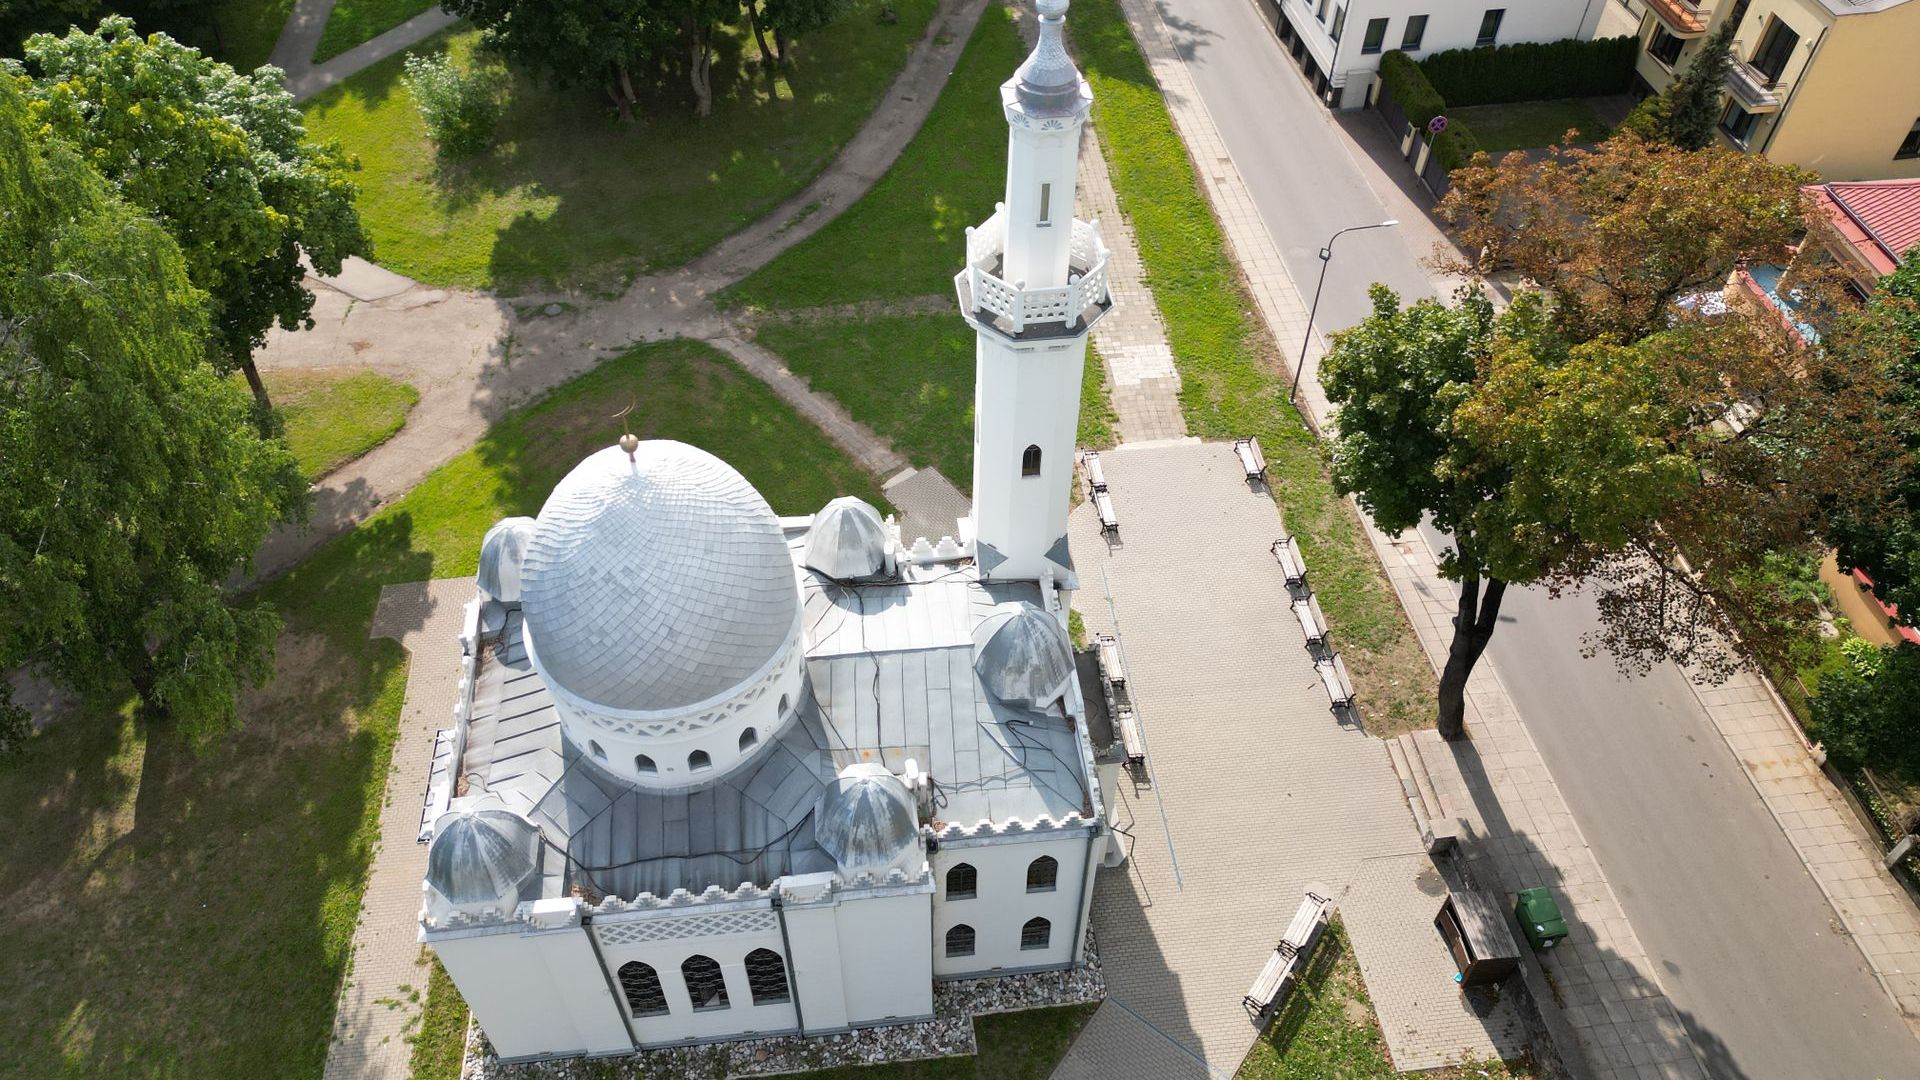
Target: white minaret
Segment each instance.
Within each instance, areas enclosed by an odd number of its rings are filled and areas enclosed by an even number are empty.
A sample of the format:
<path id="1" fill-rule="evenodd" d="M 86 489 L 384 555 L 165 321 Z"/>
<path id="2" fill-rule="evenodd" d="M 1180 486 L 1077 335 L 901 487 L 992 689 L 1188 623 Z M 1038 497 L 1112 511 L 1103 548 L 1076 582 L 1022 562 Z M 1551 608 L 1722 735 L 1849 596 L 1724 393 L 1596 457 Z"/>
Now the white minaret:
<path id="1" fill-rule="evenodd" d="M 976 414 L 971 535 L 982 574 L 1000 580 L 1038 580 L 1048 572 L 1072 587 L 1066 537 L 1083 366 L 1089 329 L 1112 306 L 1107 286 L 1107 253 L 1096 226 L 1073 218 L 1079 141 L 1093 96 L 1065 49 L 1061 34 L 1069 0 L 1038 0 L 1039 42 L 1000 93 L 1010 132 L 1005 200 L 984 224 L 967 230 L 966 268 L 955 278 L 962 311 L 977 333 Z"/>

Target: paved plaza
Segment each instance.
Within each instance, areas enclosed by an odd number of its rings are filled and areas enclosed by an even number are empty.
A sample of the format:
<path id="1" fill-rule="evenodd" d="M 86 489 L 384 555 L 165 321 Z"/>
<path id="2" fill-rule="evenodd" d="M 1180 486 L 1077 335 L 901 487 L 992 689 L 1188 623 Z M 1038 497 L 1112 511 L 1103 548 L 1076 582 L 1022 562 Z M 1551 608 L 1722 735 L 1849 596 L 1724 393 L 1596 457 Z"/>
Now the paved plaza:
<path id="1" fill-rule="evenodd" d="M 1454 970 L 1432 921 L 1444 895 L 1381 741 L 1333 716 L 1268 546 L 1285 529 L 1272 498 L 1249 488 L 1229 446 L 1183 439 L 1125 445 L 1101 456 L 1123 526 L 1109 545 L 1087 505 L 1075 511 L 1071 535 L 1082 588 L 1073 601 L 1091 632 L 1118 633 L 1149 748 L 1146 771 L 1104 795 L 1119 806 L 1119 824 L 1131 834 L 1131 859 L 1098 881 L 1093 911 L 1110 997 L 1057 1071 L 1059 1077 L 1232 1075 L 1259 1033 L 1240 1000 L 1283 932 L 1309 882 L 1329 885 L 1345 920 L 1397 1063 L 1411 1069 L 1519 1052 L 1521 1032 L 1510 1002 L 1481 1017 L 1452 984 Z"/>

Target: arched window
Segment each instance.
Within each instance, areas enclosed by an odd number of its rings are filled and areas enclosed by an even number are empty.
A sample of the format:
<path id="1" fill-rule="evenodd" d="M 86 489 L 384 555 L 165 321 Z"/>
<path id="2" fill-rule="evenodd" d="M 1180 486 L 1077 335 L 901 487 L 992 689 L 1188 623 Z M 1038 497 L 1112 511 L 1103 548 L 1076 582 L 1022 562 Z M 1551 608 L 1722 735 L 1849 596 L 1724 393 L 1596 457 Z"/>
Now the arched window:
<path id="1" fill-rule="evenodd" d="M 784 717 L 789 711 L 791 703 L 790 696 L 783 694 L 779 700 L 777 716 Z"/>
<path id="2" fill-rule="evenodd" d="M 607 761 L 607 755 L 605 751 L 597 741 L 589 740 L 589 753 L 597 760 L 603 762 Z"/>
<path id="3" fill-rule="evenodd" d="M 1021 950 L 1045 949 L 1049 947 L 1051 925 L 1048 919 L 1037 917 L 1026 922 L 1023 926 L 1021 936 Z"/>
<path id="4" fill-rule="evenodd" d="M 642 774 L 657 774 L 658 770 L 655 762 L 650 756 L 643 754 L 635 756 L 635 766 L 637 771 Z"/>
<path id="5" fill-rule="evenodd" d="M 730 1005 L 722 969 L 716 961 L 706 956 L 696 954 L 686 959 L 681 966 L 682 974 L 695 1011 L 723 1009 Z"/>
<path id="6" fill-rule="evenodd" d="M 758 741 L 758 737 L 754 728 L 750 727 L 744 729 L 739 738 L 739 750 L 743 753 L 756 745 Z"/>
<path id="7" fill-rule="evenodd" d="M 1029 445 L 1023 453 L 1021 471 L 1023 477 L 1038 476 L 1041 471 L 1041 449 L 1036 445 Z"/>
<path id="8" fill-rule="evenodd" d="M 1057 885 L 1058 863 L 1053 857 L 1043 855 L 1031 862 L 1027 870 L 1026 885 L 1027 892 L 1040 892 L 1053 891 Z"/>
<path id="9" fill-rule="evenodd" d="M 946 936 L 946 957 L 965 957 L 974 955 L 976 935 L 972 927 L 965 924 L 958 924 L 949 929 Z"/>
<path id="10" fill-rule="evenodd" d="M 705 750 L 693 750 L 688 757 L 688 766 L 690 771 L 697 772 L 708 770 L 712 767 L 710 755 Z"/>
<path id="11" fill-rule="evenodd" d="M 946 899 L 951 900 L 974 898 L 977 893 L 977 872 L 975 867 L 967 863 L 958 863 L 949 869 L 946 878 Z"/>
<path id="12" fill-rule="evenodd" d="M 791 998 L 786 970 L 782 956 L 764 947 L 752 951 L 745 957 L 745 966 L 753 1004 L 760 1005 L 788 1002 Z"/>
<path id="13" fill-rule="evenodd" d="M 631 1013 L 635 1018 L 667 1014 L 669 1010 L 660 979 L 652 966 L 639 961 L 629 961 L 618 969 L 618 977 Z"/>

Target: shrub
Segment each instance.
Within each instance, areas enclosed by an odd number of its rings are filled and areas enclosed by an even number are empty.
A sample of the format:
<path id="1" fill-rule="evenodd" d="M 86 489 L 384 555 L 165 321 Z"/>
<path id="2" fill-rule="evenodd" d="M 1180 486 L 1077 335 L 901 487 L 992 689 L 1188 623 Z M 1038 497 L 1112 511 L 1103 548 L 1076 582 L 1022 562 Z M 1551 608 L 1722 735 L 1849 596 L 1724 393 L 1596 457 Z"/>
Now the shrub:
<path id="1" fill-rule="evenodd" d="M 1813 702 L 1813 731 L 1836 761 L 1850 767 L 1866 766 L 1895 772 L 1908 779 L 1920 779 L 1920 646 L 1905 644 L 1879 651 L 1875 658 L 1849 656 L 1850 665 L 1823 678 Z"/>
<path id="2" fill-rule="evenodd" d="M 1457 107 L 1621 93 L 1629 89 L 1638 45 L 1637 37 L 1624 36 L 1586 41 L 1572 39 L 1442 51 L 1422 59 L 1416 64 L 1441 99 Z M 1387 67 L 1384 56 L 1381 68 L 1384 77 Z"/>
<path id="3" fill-rule="evenodd" d="M 1382 55 L 1379 72 L 1385 87 L 1395 103 L 1411 123 L 1422 128 L 1435 116 L 1445 113 L 1447 102 L 1431 83 L 1419 65 L 1402 52 L 1392 50 Z"/>
<path id="4" fill-rule="evenodd" d="M 484 67 L 463 72 L 444 54 L 407 56 L 403 81 L 416 100 L 427 129 L 442 154 L 452 157 L 465 157 L 486 149 L 492 142 L 494 129 L 502 114 L 505 74 L 497 69 Z"/>
<path id="5" fill-rule="evenodd" d="M 1469 164 L 1474 154 L 1480 151 L 1480 144 L 1469 126 L 1457 120 L 1450 120 L 1447 129 L 1434 138 L 1431 153 L 1449 172 Z"/>

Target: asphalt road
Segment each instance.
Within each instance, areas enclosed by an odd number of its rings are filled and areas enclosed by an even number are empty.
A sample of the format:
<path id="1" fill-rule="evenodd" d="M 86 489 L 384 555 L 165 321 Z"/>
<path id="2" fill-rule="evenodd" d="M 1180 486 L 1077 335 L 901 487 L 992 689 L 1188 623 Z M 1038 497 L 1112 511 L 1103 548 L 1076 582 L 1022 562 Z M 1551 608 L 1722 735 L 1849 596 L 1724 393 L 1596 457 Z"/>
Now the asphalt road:
<path id="1" fill-rule="evenodd" d="M 1593 606 L 1581 596 L 1552 600 L 1536 590 L 1511 590 L 1490 652 L 1551 770 L 1714 1075 L 1732 1080 L 1857 1080 L 1920 1077 L 1920 1049 L 1852 943 L 1836 932 L 1833 912 L 1676 670 L 1662 669 L 1645 678 L 1622 678 L 1607 658 L 1582 659 L 1581 637 L 1596 622 Z M 1320 264 L 1316 253 L 1333 230 L 1390 216 L 1344 135 L 1317 103 L 1249 0 L 1161 0 L 1166 21 L 1188 57 L 1195 82 L 1293 275 L 1309 299 Z M 1355 233 L 1339 240 L 1319 308 L 1319 326 L 1339 329 L 1366 316 L 1366 284 L 1381 280 L 1408 298 L 1434 294 L 1423 232 L 1411 227 Z"/>

